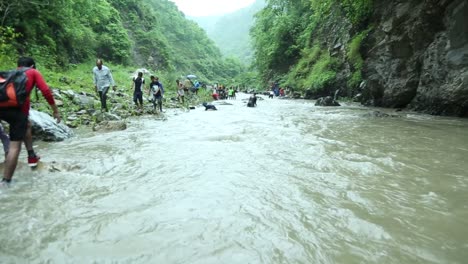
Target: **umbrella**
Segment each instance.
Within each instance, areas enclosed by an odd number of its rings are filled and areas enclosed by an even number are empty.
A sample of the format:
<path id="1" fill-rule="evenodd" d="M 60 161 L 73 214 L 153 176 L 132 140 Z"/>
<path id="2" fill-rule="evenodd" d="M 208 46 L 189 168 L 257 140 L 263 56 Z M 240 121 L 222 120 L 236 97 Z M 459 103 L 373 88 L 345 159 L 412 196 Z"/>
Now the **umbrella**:
<path id="1" fill-rule="evenodd" d="M 187 74 L 187 78 L 197 78 L 197 76 L 192 74 L 188 75 Z"/>

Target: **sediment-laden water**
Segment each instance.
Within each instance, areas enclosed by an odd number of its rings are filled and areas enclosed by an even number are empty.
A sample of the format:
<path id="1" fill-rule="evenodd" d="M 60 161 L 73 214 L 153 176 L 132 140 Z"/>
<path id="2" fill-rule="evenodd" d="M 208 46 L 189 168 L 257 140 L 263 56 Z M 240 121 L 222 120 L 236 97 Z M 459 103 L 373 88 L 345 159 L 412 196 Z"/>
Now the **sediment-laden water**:
<path id="1" fill-rule="evenodd" d="M 311 101 L 293 101 L 274 99 L 260 100 L 257 108 L 247 108 L 239 98 L 230 105 L 218 105 L 219 111 L 204 111 L 203 107 L 191 111 L 167 110 L 164 121 L 150 116 L 130 120 L 126 131 L 106 133 L 78 132 L 76 137 L 61 143 L 38 143 L 37 152 L 42 155 L 43 167 L 33 172 L 21 163 L 11 188 L 0 188 L 0 263 L 465 263 L 468 259 L 468 120 L 400 112 L 401 117 L 376 118 L 364 115 L 375 110 L 351 105 L 335 108 L 315 107 Z"/>

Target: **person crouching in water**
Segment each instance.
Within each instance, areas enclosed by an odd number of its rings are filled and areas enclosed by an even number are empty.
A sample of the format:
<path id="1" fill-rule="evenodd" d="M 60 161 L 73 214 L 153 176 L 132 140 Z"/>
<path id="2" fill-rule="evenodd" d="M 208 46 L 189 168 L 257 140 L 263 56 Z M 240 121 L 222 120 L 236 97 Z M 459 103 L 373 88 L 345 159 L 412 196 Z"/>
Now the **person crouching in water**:
<path id="1" fill-rule="evenodd" d="M 215 110 L 216 112 L 217 108 L 213 105 L 211 104 L 207 104 L 205 101 L 202 105 L 205 107 L 205 111 L 210 110 Z"/>
<path id="2" fill-rule="evenodd" d="M 254 93 L 249 99 L 248 104 L 247 102 L 247 107 L 253 107 L 257 106 L 256 102 L 257 100 L 256 93 Z"/>
<path id="3" fill-rule="evenodd" d="M 149 94 L 152 93 L 153 95 L 153 109 L 156 110 L 156 105 L 160 106 L 159 107 L 159 111 L 162 112 L 162 102 L 164 91 L 162 84 L 159 81 L 158 77 L 152 76 L 151 75 L 151 80 Z"/>

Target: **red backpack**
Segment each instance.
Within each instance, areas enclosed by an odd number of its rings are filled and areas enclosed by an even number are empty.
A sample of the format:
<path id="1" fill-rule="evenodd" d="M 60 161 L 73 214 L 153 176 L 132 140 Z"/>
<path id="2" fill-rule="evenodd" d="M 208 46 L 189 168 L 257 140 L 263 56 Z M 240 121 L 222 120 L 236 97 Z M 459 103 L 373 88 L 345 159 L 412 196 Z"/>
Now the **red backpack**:
<path id="1" fill-rule="evenodd" d="M 26 69 L 27 70 L 31 68 L 22 68 L 18 70 L 0 71 L 0 108 L 16 107 L 20 107 L 25 101 L 27 97 L 27 93 L 26 88 L 27 77 L 25 73 Z"/>

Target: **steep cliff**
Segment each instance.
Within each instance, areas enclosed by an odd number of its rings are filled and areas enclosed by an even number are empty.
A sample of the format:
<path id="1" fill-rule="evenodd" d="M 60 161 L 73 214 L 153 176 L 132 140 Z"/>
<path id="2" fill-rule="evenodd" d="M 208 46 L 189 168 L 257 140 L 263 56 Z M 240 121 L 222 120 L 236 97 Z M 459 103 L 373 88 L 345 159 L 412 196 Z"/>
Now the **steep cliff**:
<path id="1" fill-rule="evenodd" d="M 255 65 L 265 83 L 277 82 L 282 86 L 288 86 L 291 90 L 302 93 L 306 99 L 314 99 L 325 96 L 332 96 L 338 91 L 340 97 L 354 97 L 365 105 L 395 108 L 408 108 L 432 114 L 443 115 L 468 116 L 468 0 L 322 0 L 300 1 L 287 0 L 283 1 L 269 1 L 266 7 L 257 16 L 257 21 L 252 31 L 255 47 Z"/>
<path id="2" fill-rule="evenodd" d="M 374 12 L 370 23 L 375 25 L 372 30 L 363 41 L 361 52 L 365 60 L 363 66 L 362 102 L 367 105 L 400 108 L 407 107 L 430 114 L 468 116 L 468 2 L 464 0 L 428 0 L 394 1 L 375 0 L 374 5 Z"/>

